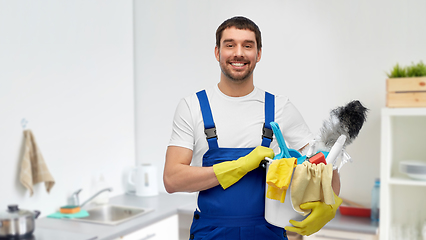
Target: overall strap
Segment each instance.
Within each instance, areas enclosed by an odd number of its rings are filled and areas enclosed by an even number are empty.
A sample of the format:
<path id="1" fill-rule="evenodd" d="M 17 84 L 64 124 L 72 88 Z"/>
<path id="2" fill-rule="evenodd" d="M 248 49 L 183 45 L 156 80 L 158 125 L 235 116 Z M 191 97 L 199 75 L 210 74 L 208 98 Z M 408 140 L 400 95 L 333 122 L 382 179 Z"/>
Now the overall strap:
<path id="1" fill-rule="evenodd" d="M 218 148 L 218 144 L 217 139 L 218 139 L 214 122 L 209 102 L 205 90 L 203 90 L 196 93 L 197 96 L 199 101 L 203 119 L 206 137 L 208 144 L 210 149 Z"/>
<path id="2" fill-rule="evenodd" d="M 274 121 L 275 105 L 275 96 L 267 92 L 265 92 L 265 122 L 263 128 L 262 142 L 262 146 L 267 147 L 269 147 L 273 139 L 273 132 L 270 123 Z"/>

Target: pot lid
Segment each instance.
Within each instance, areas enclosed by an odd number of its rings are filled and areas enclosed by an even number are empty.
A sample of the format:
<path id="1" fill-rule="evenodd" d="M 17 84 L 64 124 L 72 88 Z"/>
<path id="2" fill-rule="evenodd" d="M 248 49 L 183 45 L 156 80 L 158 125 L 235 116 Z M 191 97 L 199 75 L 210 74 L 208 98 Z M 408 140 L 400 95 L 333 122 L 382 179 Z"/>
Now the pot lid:
<path id="1" fill-rule="evenodd" d="M 26 210 L 19 209 L 18 206 L 19 205 L 8 205 L 8 209 L 5 211 L 1 211 L 0 214 L 0 220 L 6 220 L 15 219 L 23 217 L 28 217 L 26 216 L 33 217 L 34 215 L 34 213 L 30 211 Z"/>

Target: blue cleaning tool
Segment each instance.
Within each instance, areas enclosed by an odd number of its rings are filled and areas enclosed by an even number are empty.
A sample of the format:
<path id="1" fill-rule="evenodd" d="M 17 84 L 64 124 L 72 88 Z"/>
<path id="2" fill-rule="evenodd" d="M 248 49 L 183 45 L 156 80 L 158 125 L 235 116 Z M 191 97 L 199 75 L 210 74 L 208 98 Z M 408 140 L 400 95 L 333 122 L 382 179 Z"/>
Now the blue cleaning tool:
<path id="1" fill-rule="evenodd" d="M 297 164 L 301 164 L 306 158 L 306 156 L 302 156 L 298 151 L 293 149 L 289 149 L 286 144 L 283 136 L 281 131 L 280 130 L 278 123 L 274 122 L 271 122 L 270 124 L 277 141 L 281 152 L 274 157 L 274 160 L 284 158 L 289 158 L 293 157 L 298 158 L 297 163 Z"/>
<path id="2" fill-rule="evenodd" d="M 297 164 L 302 164 L 306 159 L 306 155 L 302 156 L 297 150 L 291 149 L 288 148 L 285 142 L 282 134 L 279 127 L 278 123 L 274 122 L 270 122 L 271 127 L 278 143 L 280 149 L 280 153 L 276 155 L 273 159 L 274 160 L 285 158 L 290 158 L 294 157 L 297 158 Z M 260 165 L 261 167 L 266 168 L 268 161 L 270 164 L 270 160 L 271 159 L 267 160 L 266 159 L 261 161 Z"/>
<path id="3" fill-rule="evenodd" d="M 277 141 L 280 149 L 280 153 L 276 155 L 275 154 L 274 160 L 284 158 L 289 158 L 291 157 L 285 142 L 282 134 L 280 130 L 279 125 L 275 122 L 271 122 L 270 124 Z"/>

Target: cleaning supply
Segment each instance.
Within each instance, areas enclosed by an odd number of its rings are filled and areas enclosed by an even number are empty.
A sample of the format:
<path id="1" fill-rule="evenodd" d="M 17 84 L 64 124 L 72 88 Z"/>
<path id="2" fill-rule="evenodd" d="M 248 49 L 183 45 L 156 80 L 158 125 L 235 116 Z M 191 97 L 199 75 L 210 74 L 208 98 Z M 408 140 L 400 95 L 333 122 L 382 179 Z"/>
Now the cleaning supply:
<path id="1" fill-rule="evenodd" d="M 322 163 L 326 165 L 327 163 L 325 157 L 325 156 L 322 152 L 318 152 L 318 153 L 309 158 L 309 162 L 313 164 L 318 164 Z"/>
<path id="2" fill-rule="evenodd" d="M 297 151 L 293 149 L 287 149 L 281 132 L 279 129 L 278 124 L 271 122 L 271 126 L 276 137 L 279 146 L 282 151 L 274 157 L 275 160 L 266 159 L 265 163 L 268 174 L 270 170 L 270 166 L 275 162 L 280 160 L 276 159 L 282 157 L 297 157 L 297 164 L 298 164 L 291 177 L 289 176 L 291 180 L 289 188 L 292 189 L 294 184 L 298 185 L 298 181 L 294 182 L 296 177 L 296 169 L 300 166 L 306 165 L 308 164 L 312 166 L 319 166 L 319 168 L 326 168 L 325 179 L 318 182 L 321 184 L 325 184 L 325 191 L 321 194 L 320 186 L 315 193 L 316 197 L 312 199 L 322 199 L 320 195 L 326 195 L 326 203 L 335 204 L 333 193 L 331 186 L 332 170 L 332 165 L 319 164 L 317 165 L 309 162 L 307 156 L 303 156 Z M 283 227 L 289 226 L 291 220 L 296 220 L 301 221 L 304 228 L 303 231 L 317 231 L 319 230 L 318 226 L 306 230 L 304 224 L 306 224 L 302 221 L 312 215 L 302 216 L 303 210 L 299 212 L 295 210 L 291 203 L 293 199 L 293 191 L 288 192 L 284 195 L 278 195 L 280 201 L 278 201 L 271 199 L 271 190 L 272 186 L 267 186 L 265 200 L 265 220 L 271 224 L 276 226 Z M 315 147 L 310 146 L 307 150 L 310 158 L 314 155 Z M 314 206 L 330 206 L 322 202 L 316 200 Z M 316 217 L 321 218 L 321 215 L 313 215 L 314 216 L 309 218 L 309 221 L 316 221 Z M 313 172 L 310 176 L 314 175 L 317 181 L 320 174 L 316 174 L 314 168 L 312 167 Z M 328 152 L 321 152 L 323 155 L 322 161 L 324 161 L 328 154 Z M 326 215 L 333 213 L 333 214 L 329 219 L 334 217 L 334 213 L 332 212 L 325 212 Z M 281 201 L 282 197 L 286 198 L 283 204 Z M 305 166 L 306 176 L 307 177 L 308 170 Z M 306 212 L 309 213 L 311 210 L 307 208 Z M 300 192 L 304 197 L 303 191 Z M 314 140 L 309 143 L 314 143 Z M 308 193 L 307 196 L 311 196 Z M 304 168 L 299 168 L 303 170 Z"/>
<path id="3" fill-rule="evenodd" d="M 270 164 L 268 170 L 266 179 L 267 187 L 266 197 L 274 200 L 278 200 L 282 203 L 284 203 L 286 195 L 286 192 L 290 184 L 293 172 L 294 167 L 298 165 L 298 159 L 294 157 L 301 157 L 300 153 L 296 152 L 292 149 L 288 149 L 286 145 L 278 124 L 275 122 L 271 122 L 270 124 L 274 134 L 275 134 L 280 150 L 279 154 L 275 155 L 274 160 L 269 162 Z"/>
<path id="4" fill-rule="evenodd" d="M 266 197 L 274 200 L 278 200 L 282 203 L 284 203 L 286 195 L 286 192 L 289 187 L 291 181 L 293 170 L 297 165 L 297 158 L 283 158 L 274 161 L 270 164 L 266 178 L 266 182 L 268 186 Z"/>
<path id="5" fill-rule="evenodd" d="M 223 162 L 222 163 L 214 164 L 213 167 L 214 172 L 219 182 L 223 189 L 226 189 L 241 179 L 244 175 L 253 170 L 259 167 L 260 162 L 265 159 L 265 157 L 273 158 L 274 154 L 273 150 L 269 148 L 261 146 L 258 146 L 247 155 L 236 160 Z"/>
<path id="6" fill-rule="evenodd" d="M 330 111 L 330 116 L 328 120 L 324 121 L 320 130 L 320 134 L 316 137 L 314 142 L 310 143 L 309 152 L 310 153 L 321 151 L 325 151 L 330 152 L 330 156 L 325 158 L 328 164 L 333 163 L 333 169 L 339 169 L 339 171 L 344 164 L 352 161 L 351 159 L 344 149 L 347 146 L 355 140 L 359 133 L 363 125 L 366 120 L 368 109 L 363 106 L 358 100 L 354 100 L 344 106 L 338 107 Z M 342 160 L 339 167 L 337 167 L 336 161 L 343 154 Z M 346 137 L 345 141 L 341 138 L 342 134 Z M 337 148 L 332 151 L 333 147 Z M 340 138 L 338 145 L 336 144 Z"/>
<path id="7" fill-rule="evenodd" d="M 331 149 L 326 159 L 327 164 L 330 164 L 335 165 L 337 158 L 342 152 L 343 147 L 347 138 L 346 137 L 345 135 L 340 135 Z"/>
<path id="8" fill-rule="evenodd" d="M 275 160 L 283 158 L 297 158 L 297 164 L 301 164 L 306 158 L 306 156 L 303 156 L 296 150 L 288 148 L 286 144 L 280 129 L 278 123 L 274 122 L 270 122 L 271 127 L 275 136 L 280 149 L 280 153 L 276 155 L 273 159 Z"/>
<path id="9" fill-rule="evenodd" d="M 286 158 L 290 158 L 291 157 L 288 149 L 285 142 L 282 134 L 279 127 L 278 123 L 274 122 L 271 122 L 270 124 L 274 134 L 276 138 L 280 149 L 280 153 L 275 156 L 274 159 L 280 159 L 286 157 Z"/>
<path id="10" fill-rule="evenodd" d="M 372 191 L 372 193 L 371 198 L 372 196 L 371 203 L 371 220 L 374 221 L 379 221 L 379 217 L 380 195 L 380 179 L 376 179 Z"/>
<path id="11" fill-rule="evenodd" d="M 70 214 L 65 214 L 60 212 L 56 212 L 47 216 L 49 218 L 54 218 L 58 219 L 65 218 L 81 218 L 88 217 L 89 215 L 89 213 L 85 210 L 81 209 L 79 212 Z"/>
<path id="12" fill-rule="evenodd" d="M 350 156 L 346 151 L 347 150 L 343 150 L 343 154 L 341 162 L 338 168 L 338 173 L 340 173 L 341 168 L 348 162 L 353 162 L 351 157 Z M 335 167 L 332 168 L 335 169 Z"/>
<path id="13" fill-rule="evenodd" d="M 300 207 L 300 205 L 309 202 L 313 202 L 318 201 L 322 202 L 326 204 L 334 204 L 334 199 L 333 194 L 334 194 L 331 183 L 333 174 L 332 165 L 325 165 L 322 163 L 316 165 L 306 161 L 302 164 L 298 165 L 295 169 L 291 187 L 291 201 L 295 210 L 301 214 L 305 216 L 309 214 L 309 210 L 305 210 Z"/>
<path id="14" fill-rule="evenodd" d="M 323 144 L 318 150 L 329 151 L 335 143 L 340 135 L 344 134 L 347 138 L 344 147 L 350 144 L 355 140 L 359 133 L 363 125 L 366 120 L 368 109 L 363 106 L 358 100 L 355 100 L 350 102 L 344 106 L 338 107 L 330 111 L 330 116 L 329 120 L 323 122 L 323 126 L 320 130 L 320 135 L 318 140 L 317 138 L 318 143 Z"/>
<path id="15" fill-rule="evenodd" d="M 60 207 L 60 213 L 65 214 L 74 214 L 80 212 L 80 206 L 72 205 L 68 205 Z"/>
<path id="16" fill-rule="evenodd" d="M 306 152 L 306 157 L 310 158 L 311 157 L 314 155 L 315 151 L 315 146 L 316 142 L 314 138 L 313 140 L 310 141 L 308 145 L 308 148 Z"/>
<path id="17" fill-rule="evenodd" d="M 319 201 L 315 202 L 308 202 L 300 205 L 300 207 L 306 211 L 310 211 L 312 213 L 302 221 L 298 222 L 299 221 L 289 220 L 293 227 L 285 227 L 285 230 L 297 233 L 301 235 L 308 236 L 318 231 L 326 224 L 332 219 L 333 219 L 338 208 L 342 202 L 342 199 L 335 194 L 334 195 L 334 204 L 329 205 Z"/>

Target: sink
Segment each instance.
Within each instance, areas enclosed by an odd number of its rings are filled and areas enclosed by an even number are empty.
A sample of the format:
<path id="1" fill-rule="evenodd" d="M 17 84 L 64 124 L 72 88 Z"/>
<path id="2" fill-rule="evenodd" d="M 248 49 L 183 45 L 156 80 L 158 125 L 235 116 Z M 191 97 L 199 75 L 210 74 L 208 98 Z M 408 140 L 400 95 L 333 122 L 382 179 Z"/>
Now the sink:
<path id="1" fill-rule="evenodd" d="M 143 215 L 153 211 L 153 209 L 124 206 L 106 204 L 86 210 L 89 214 L 89 217 L 79 218 L 74 218 L 69 220 L 75 221 L 88 222 L 101 224 L 112 225 L 116 225 L 129 220 Z"/>

